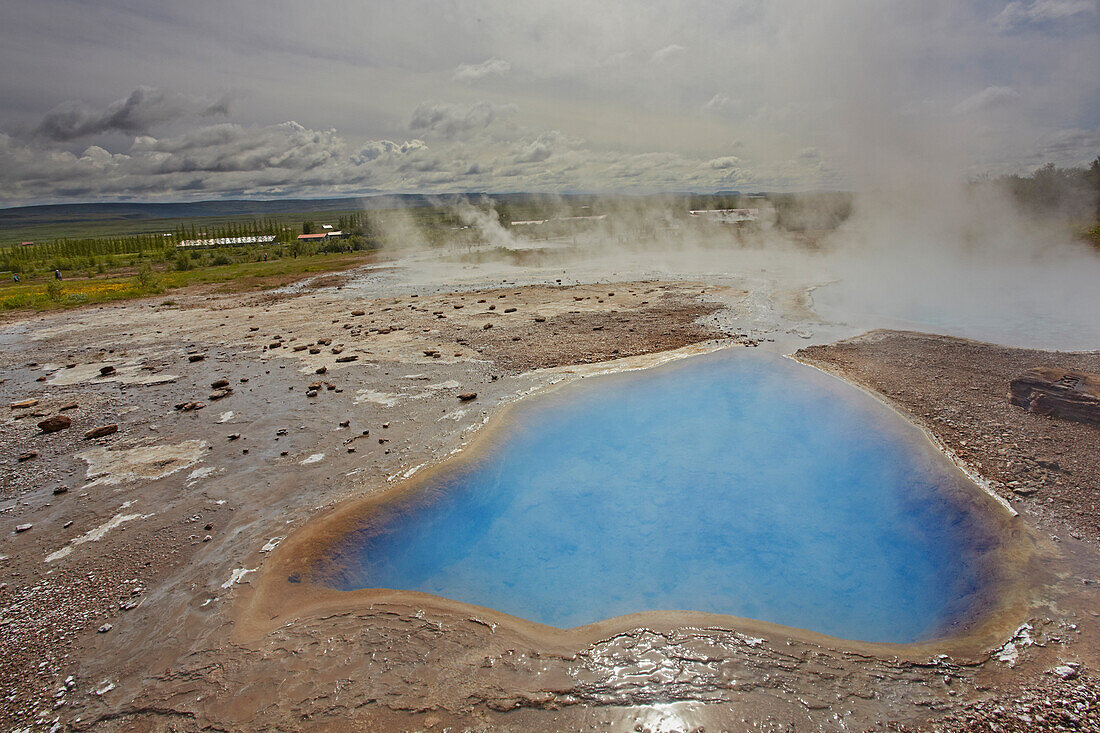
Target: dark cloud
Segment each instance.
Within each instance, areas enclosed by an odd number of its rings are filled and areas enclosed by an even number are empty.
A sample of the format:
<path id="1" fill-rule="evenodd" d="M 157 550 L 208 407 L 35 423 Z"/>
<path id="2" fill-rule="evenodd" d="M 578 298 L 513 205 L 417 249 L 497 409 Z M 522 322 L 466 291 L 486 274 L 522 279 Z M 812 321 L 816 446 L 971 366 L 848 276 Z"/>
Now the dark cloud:
<path id="1" fill-rule="evenodd" d="M 119 99 L 102 109 L 97 109 L 78 101 L 63 102 L 45 115 L 34 131 L 38 137 L 60 142 L 106 133 L 146 134 L 161 125 L 185 118 L 228 114 L 228 98 L 223 98 L 213 103 L 204 103 L 180 94 L 167 94 L 153 87 L 139 87 L 124 99 Z"/>
<path id="2" fill-rule="evenodd" d="M 468 105 L 462 105 L 432 101 L 427 101 L 420 104 L 414 109 L 409 125 L 410 130 L 424 134 L 429 134 L 445 139 L 460 138 L 471 133 L 485 130 L 498 121 L 515 113 L 517 109 L 512 105 L 502 105 L 483 101 Z"/>

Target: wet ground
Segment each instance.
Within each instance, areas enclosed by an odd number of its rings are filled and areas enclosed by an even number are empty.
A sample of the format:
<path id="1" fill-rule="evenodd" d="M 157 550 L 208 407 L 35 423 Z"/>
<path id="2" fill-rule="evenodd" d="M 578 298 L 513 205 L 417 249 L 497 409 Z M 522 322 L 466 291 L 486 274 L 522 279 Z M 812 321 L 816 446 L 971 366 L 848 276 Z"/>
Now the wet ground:
<path id="1" fill-rule="evenodd" d="M 923 424 L 996 489 L 1014 481 L 1050 487 L 1013 503 L 1037 559 L 1028 576 L 1040 586 L 981 648 L 869 648 L 762 624 L 717 624 L 708 615 L 648 617 L 636 625 L 561 636 L 510 623 L 489 611 L 376 596 L 369 602 L 264 596 L 264 583 L 284 542 L 336 507 L 394 485 L 468 444 L 489 418 L 524 395 L 607 369 L 631 368 L 719 347 L 764 348 L 781 353 L 854 335 L 860 328 L 819 322 L 802 280 L 763 274 L 672 280 L 607 270 L 570 280 L 551 270 L 493 272 L 451 265 L 451 274 L 402 262 L 353 273 L 339 286 L 247 296 L 185 295 L 11 320 L 0 329 L 0 479 L 0 689 L 0 717 L 9 729 L 397 729 L 839 730 L 932 725 L 935 719 L 991 716 L 1019 696 L 1050 688 L 1038 706 L 1065 707 L 1088 725 L 1098 724 L 1093 670 L 1100 659 L 1095 610 L 1100 607 L 1096 519 L 1070 498 L 1096 490 L 1097 432 L 1043 432 L 1030 421 L 1016 421 L 997 385 L 1037 356 L 973 344 L 965 359 L 905 339 L 825 348 L 807 356 L 876 392 Z M 68 416 L 71 426 L 44 434 L 37 423 L 54 416 Z M 999 412 L 997 427 L 970 415 L 979 402 Z M 1036 454 L 1001 460 L 1000 448 L 1014 444 Z M 1041 461 L 1066 466 L 1047 481 Z M 86 432 L 110 424 L 119 430 L 87 439 Z M 1098 371 L 1095 354 L 1071 365 Z"/>

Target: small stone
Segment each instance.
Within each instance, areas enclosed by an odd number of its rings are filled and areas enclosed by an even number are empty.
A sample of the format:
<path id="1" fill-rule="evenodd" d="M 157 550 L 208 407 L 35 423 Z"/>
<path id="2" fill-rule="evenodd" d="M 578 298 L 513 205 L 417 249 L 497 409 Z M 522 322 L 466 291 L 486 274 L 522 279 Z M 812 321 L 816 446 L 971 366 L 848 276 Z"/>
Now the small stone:
<path id="1" fill-rule="evenodd" d="M 239 433 L 233 433 L 226 437 L 230 441 L 234 441 L 239 440 L 241 436 L 240 435 Z"/>
<path id="2" fill-rule="evenodd" d="M 216 389 L 221 389 L 225 388 L 229 386 L 229 381 L 226 379 L 219 379 L 211 383 L 211 388 Z"/>
<path id="3" fill-rule="evenodd" d="M 70 427 L 72 422 L 68 416 L 58 415 L 46 419 L 38 423 L 38 427 L 45 433 L 53 433 Z"/>
<path id="4" fill-rule="evenodd" d="M 68 487 L 62 485 L 55 487 L 52 491 L 53 495 L 60 495 L 68 492 L 69 491 Z"/>
<path id="5" fill-rule="evenodd" d="M 16 402 L 11 404 L 11 408 L 14 409 L 28 408 L 37 405 L 39 400 L 32 398 Z"/>
<path id="6" fill-rule="evenodd" d="M 336 363 L 345 363 L 355 361 L 359 359 L 358 355 L 348 355 L 344 356 L 341 356 L 336 359 Z"/>
<path id="7" fill-rule="evenodd" d="M 108 424 L 91 429 L 84 434 L 84 439 L 94 439 L 103 437 L 117 432 L 119 428 L 117 424 Z"/>
<path id="8" fill-rule="evenodd" d="M 75 402 L 71 402 L 64 405 L 58 408 L 58 411 L 61 412 L 76 409 L 80 406 Z"/>
<path id="9" fill-rule="evenodd" d="M 209 542 L 212 540 L 212 536 L 208 534 L 207 536 L 206 534 L 202 540 L 203 543 Z"/>
<path id="10" fill-rule="evenodd" d="M 458 395 L 458 399 L 463 402 L 471 401 L 477 398 L 477 392 L 469 392 L 467 393 L 462 393 Z"/>
<path id="11" fill-rule="evenodd" d="M 318 392 L 317 390 L 308 390 L 307 389 L 306 396 L 311 398 L 317 396 Z"/>
<path id="12" fill-rule="evenodd" d="M 188 356 L 188 361 L 192 363 L 203 361 L 205 358 L 205 354 L 192 354 Z"/>
<path id="13" fill-rule="evenodd" d="M 315 370 L 315 374 L 323 374 L 327 373 L 327 367 L 323 366 L 321 366 Z"/>
<path id="14" fill-rule="evenodd" d="M 351 315 L 354 316 L 361 316 L 365 315 L 365 311 L 361 310 L 354 310 L 356 311 L 352 311 Z"/>
<path id="15" fill-rule="evenodd" d="M 513 307 L 509 308 L 505 308 L 504 313 L 512 313 L 517 311 L 517 308 Z"/>
<path id="16" fill-rule="evenodd" d="M 38 457 L 38 452 L 34 450 L 29 450 L 20 454 L 17 459 L 18 462 L 24 462 L 32 459 Z"/>
<path id="17" fill-rule="evenodd" d="M 483 330 L 487 330 L 492 328 L 493 327 L 491 323 L 487 323 L 483 325 Z"/>
<path id="18" fill-rule="evenodd" d="M 348 428 L 350 425 L 350 420 L 346 420 L 341 422 L 340 421 L 339 426 L 342 428 Z"/>
<path id="19" fill-rule="evenodd" d="M 20 524 L 15 527 L 15 533 L 22 533 L 28 531 L 33 528 L 32 524 L 27 523 L 25 524 Z"/>
<path id="20" fill-rule="evenodd" d="M 216 401 L 227 397 L 233 393 L 233 390 L 230 388 L 226 388 L 218 390 L 211 393 L 207 398 L 211 401 Z"/>
<path id="21" fill-rule="evenodd" d="M 112 365 L 108 365 L 100 368 L 99 372 L 101 376 L 106 376 L 114 374 L 116 372 L 116 368 Z"/>
<path id="22" fill-rule="evenodd" d="M 106 633 L 112 630 L 113 626 L 109 623 L 106 623 L 98 628 L 98 633 Z"/>

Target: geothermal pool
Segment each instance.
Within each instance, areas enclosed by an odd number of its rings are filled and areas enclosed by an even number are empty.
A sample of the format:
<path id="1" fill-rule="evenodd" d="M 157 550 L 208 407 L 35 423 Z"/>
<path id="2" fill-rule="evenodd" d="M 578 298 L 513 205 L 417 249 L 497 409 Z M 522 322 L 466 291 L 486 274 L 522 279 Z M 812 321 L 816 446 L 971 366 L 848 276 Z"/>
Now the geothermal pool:
<path id="1" fill-rule="evenodd" d="M 975 510 L 977 490 L 916 429 L 865 393 L 791 360 L 745 351 L 726 351 L 647 371 L 591 379 L 516 406 L 471 458 L 440 469 L 414 489 L 374 510 L 319 568 L 329 584 L 342 589 L 380 588 L 418 591 L 493 609 L 563 629 L 640 611 L 689 610 L 748 617 L 866 642 L 911 642 L 944 636 L 975 615 L 989 577 L 988 550 L 997 544 L 990 527 Z"/>

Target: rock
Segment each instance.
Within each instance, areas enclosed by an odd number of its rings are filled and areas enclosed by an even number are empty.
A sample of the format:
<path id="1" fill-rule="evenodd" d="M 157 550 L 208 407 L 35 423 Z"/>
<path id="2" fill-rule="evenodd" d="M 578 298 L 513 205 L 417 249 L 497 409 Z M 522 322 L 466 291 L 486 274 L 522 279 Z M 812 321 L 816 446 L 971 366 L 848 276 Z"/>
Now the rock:
<path id="1" fill-rule="evenodd" d="M 308 352 L 312 355 L 320 354 L 321 353 L 321 349 L 317 347 L 311 347 Z"/>
<path id="2" fill-rule="evenodd" d="M 188 361 L 192 363 L 203 361 L 205 358 L 205 354 L 192 354 L 188 356 Z"/>
<path id="3" fill-rule="evenodd" d="M 462 393 L 458 395 L 458 399 L 464 402 L 471 401 L 477 398 L 477 392 L 469 392 L 467 393 Z"/>
<path id="4" fill-rule="evenodd" d="M 112 630 L 113 626 L 109 623 L 105 623 L 97 629 L 98 633 L 106 633 Z"/>
<path id="5" fill-rule="evenodd" d="M 216 401 L 227 397 L 233 393 L 233 390 L 230 388 L 223 388 L 225 389 L 216 390 L 209 395 L 208 398 L 211 401 Z"/>
<path id="6" fill-rule="evenodd" d="M 114 374 L 116 371 L 116 367 L 109 365 L 100 368 L 99 372 L 101 376 L 108 376 Z"/>
<path id="7" fill-rule="evenodd" d="M 318 392 L 317 390 L 308 390 L 307 389 L 306 396 L 311 398 L 317 396 Z"/>
<path id="8" fill-rule="evenodd" d="M 350 420 L 346 420 L 341 422 L 340 421 L 339 426 L 342 428 L 348 428 L 350 425 Z"/>
<path id="9" fill-rule="evenodd" d="M 353 316 L 363 316 L 365 315 L 365 311 L 361 310 L 356 310 L 351 312 L 352 317 Z"/>
<path id="10" fill-rule="evenodd" d="M 1073 666 L 1067 665 L 1061 665 L 1053 668 L 1050 672 L 1064 680 L 1072 680 L 1079 676 L 1079 670 Z"/>
<path id="11" fill-rule="evenodd" d="M 73 402 L 64 405 L 58 408 L 58 412 L 62 412 L 79 408 L 79 403 Z"/>
<path id="12" fill-rule="evenodd" d="M 46 419 L 38 423 L 38 427 L 45 433 L 53 433 L 67 428 L 71 426 L 72 422 L 69 417 L 62 415 L 57 415 Z"/>
<path id="13" fill-rule="evenodd" d="M 17 458 L 17 462 L 24 462 L 32 459 L 38 457 L 38 452 L 34 450 L 29 450 L 20 454 Z"/>
<path id="14" fill-rule="evenodd" d="M 348 355 L 344 356 L 341 356 L 336 359 L 336 363 L 345 363 L 355 361 L 359 359 L 358 355 Z"/>
<path id="15" fill-rule="evenodd" d="M 202 409 L 206 406 L 204 403 L 197 401 L 190 401 L 175 405 L 175 410 L 180 411 L 192 411 Z"/>
<path id="16" fill-rule="evenodd" d="M 1100 374 L 1046 367 L 1037 367 L 1028 370 L 1013 380 L 1010 385 L 1009 399 L 1011 403 L 1034 413 L 1063 419 L 1100 425 Z"/>
<path id="17" fill-rule="evenodd" d="M 230 441 L 234 441 L 239 440 L 241 436 L 240 435 L 239 433 L 233 433 L 226 437 Z"/>
<path id="18" fill-rule="evenodd" d="M 26 523 L 28 524 L 20 524 L 15 527 L 15 533 L 22 533 L 28 531 L 33 528 L 32 524 Z"/>
<path id="19" fill-rule="evenodd" d="M 32 407 L 38 404 L 38 400 L 31 398 L 32 399 L 27 399 L 17 402 L 11 404 L 11 408 L 14 409 L 27 408 Z"/>
<path id="20" fill-rule="evenodd" d="M 52 491 L 53 495 L 60 495 L 68 492 L 69 491 L 68 487 L 64 486 L 57 486 Z"/>
<path id="21" fill-rule="evenodd" d="M 511 308 L 506 308 L 503 313 L 512 313 L 517 311 L 517 308 L 513 307 L 509 307 Z"/>
<path id="22" fill-rule="evenodd" d="M 487 330 L 492 328 L 494 326 L 490 323 L 487 323 L 483 325 L 483 330 Z"/>
<path id="23" fill-rule="evenodd" d="M 229 381 L 226 379 L 219 379 L 211 383 L 211 388 L 216 389 L 221 389 L 225 388 L 229 386 Z"/>
<path id="24" fill-rule="evenodd" d="M 307 389 L 315 391 L 319 390 L 324 384 L 320 381 L 315 381 L 309 385 Z"/>
<path id="25" fill-rule="evenodd" d="M 117 424 L 108 424 L 91 429 L 84 434 L 84 439 L 92 439 L 104 437 L 117 432 L 119 428 Z"/>
<path id="26" fill-rule="evenodd" d="M 325 374 L 327 371 L 327 367 L 323 366 L 321 366 L 315 370 L 315 374 Z"/>

